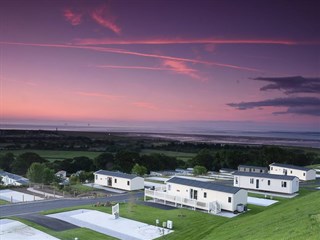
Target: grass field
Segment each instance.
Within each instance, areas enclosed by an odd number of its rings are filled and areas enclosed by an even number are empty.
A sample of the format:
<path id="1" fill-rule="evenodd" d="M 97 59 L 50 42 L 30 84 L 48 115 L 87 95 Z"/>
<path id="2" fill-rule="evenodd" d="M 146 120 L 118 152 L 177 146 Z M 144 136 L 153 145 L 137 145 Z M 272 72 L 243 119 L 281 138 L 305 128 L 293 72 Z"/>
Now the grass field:
<path id="1" fill-rule="evenodd" d="M 4 200 L 0 199 L 0 205 L 3 205 L 8 204 L 10 203 Z"/>
<path id="2" fill-rule="evenodd" d="M 196 156 L 196 153 L 188 153 L 182 152 L 168 151 L 160 150 L 148 149 L 144 149 L 139 153 L 147 155 L 155 153 L 159 154 L 163 154 L 167 156 L 174 157 L 181 160 L 186 161 Z"/>
<path id="3" fill-rule="evenodd" d="M 88 157 L 92 159 L 96 157 L 102 153 L 103 152 L 98 152 L 78 151 L 68 151 L 48 150 L 4 150 L 6 151 L 2 150 L 1 149 L 0 154 L 4 154 L 10 152 L 17 156 L 23 153 L 28 152 L 32 152 L 36 153 L 42 157 L 50 161 L 58 160 L 62 160 L 68 158 L 72 158 L 77 157 L 84 156 Z"/>
<path id="4" fill-rule="evenodd" d="M 161 221 L 172 220 L 174 225 L 175 232 L 166 236 L 165 239 L 189 240 L 200 239 L 208 240 L 215 239 L 223 240 L 230 239 L 291 239 L 308 239 L 312 240 L 320 239 L 320 191 L 313 192 L 302 189 L 299 196 L 293 199 L 288 199 L 278 198 L 280 202 L 268 207 L 264 207 L 249 205 L 250 211 L 235 218 L 230 219 L 211 215 L 206 213 L 183 209 L 167 210 L 162 210 L 141 205 L 123 204 L 120 205 L 120 216 L 155 225 L 155 218 Z M 104 212 L 111 213 L 111 207 L 103 207 L 83 206 L 81 207 L 69 208 L 46 212 L 46 214 L 71 210 L 82 208 L 97 210 Z M 62 232 L 59 238 L 65 239 Z M 79 235 L 80 239 L 88 239 L 80 235 Z M 94 238 L 97 239 L 110 239 L 106 237 L 104 238 Z"/>

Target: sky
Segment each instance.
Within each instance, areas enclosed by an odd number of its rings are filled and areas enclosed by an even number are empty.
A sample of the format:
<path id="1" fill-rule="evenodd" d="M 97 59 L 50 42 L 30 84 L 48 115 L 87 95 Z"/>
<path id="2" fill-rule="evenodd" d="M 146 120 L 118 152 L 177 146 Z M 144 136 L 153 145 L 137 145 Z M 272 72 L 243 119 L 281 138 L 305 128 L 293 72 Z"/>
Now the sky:
<path id="1" fill-rule="evenodd" d="M 1 122 L 16 122 L 25 123 L 35 121 L 49 122 L 56 121 L 70 122 L 103 123 L 122 121 L 131 122 L 182 122 L 189 121 L 199 123 L 203 122 L 268 124 L 282 128 L 320 130 L 320 4 L 318 0 L 296 1 L 202 0 L 108 0 L 54 0 L 0 0 L 0 106 Z"/>

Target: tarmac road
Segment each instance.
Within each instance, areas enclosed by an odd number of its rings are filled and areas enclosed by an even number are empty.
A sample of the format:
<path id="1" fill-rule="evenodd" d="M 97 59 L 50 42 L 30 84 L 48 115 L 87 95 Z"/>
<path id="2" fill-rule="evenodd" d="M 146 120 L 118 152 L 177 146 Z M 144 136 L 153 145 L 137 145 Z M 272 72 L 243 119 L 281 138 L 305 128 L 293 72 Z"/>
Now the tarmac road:
<path id="1" fill-rule="evenodd" d="M 31 202 L 21 203 L 2 205 L 0 207 L 0 217 L 8 217 L 36 213 L 47 210 L 51 210 L 56 209 L 83 205 L 94 204 L 98 202 L 105 203 L 103 202 L 111 201 L 122 202 L 139 198 L 143 197 L 144 193 L 142 192 L 129 193 L 116 195 L 108 197 L 99 198 L 81 199 L 66 199 L 48 200 Z"/>

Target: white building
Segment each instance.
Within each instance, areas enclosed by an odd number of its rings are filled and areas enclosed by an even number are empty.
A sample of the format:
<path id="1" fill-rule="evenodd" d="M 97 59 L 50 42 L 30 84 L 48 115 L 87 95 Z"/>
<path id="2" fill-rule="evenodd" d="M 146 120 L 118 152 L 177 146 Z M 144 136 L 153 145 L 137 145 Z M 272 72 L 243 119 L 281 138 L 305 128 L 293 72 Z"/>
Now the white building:
<path id="1" fill-rule="evenodd" d="M 190 207 L 194 209 L 200 209 L 215 213 L 222 211 L 220 210 L 232 211 L 232 212 L 237 210 L 242 211 L 247 202 L 247 192 L 246 190 L 235 187 L 217 184 L 213 182 L 207 182 L 183 178 L 177 177 L 173 177 L 166 182 L 166 188 L 157 188 L 154 190 L 145 189 L 145 198 L 150 197 L 160 203 L 169 204 L 184 207 Z"/>
<path id="2" fill-rule="evenodd" d="M 299 191 L 299 180 L 296 176 L 276 175 L 263 173 L 243 172 L 238 171 L 234 173 L 234 186 L 246 189 L 250 189 L 254 190 L 272 192 L 291 194 L 295 193 Z"/>
<path id="3" fill-rule="evenodd" d="M 0 175 L 2 179 L 1 180 L 4 186 L 5 185 L 9 185 L 18 186 L 27 185 L 29 184 L 29 180 L 28 179 L 18 175 L 10 173 L 4 171 L 0 171 Z"/>
<path id="4" fill-rule="evenodd" d="M 116 172 L 110 171 L 100 170 L 94 173 L 94 183 L 99 185 L 120 189 L 130 191 L 135 190 L 144 189 L 144 178 L 140 177 L 136 175 L 123 173 L 121 172 Z"/>
<path id="5" fill-rule="evenodd" d="M 285 164 L 283 164 L 273 163 L 269 165 L 270 167 L 270 174 L 286 175 L 291 176 L 295 176 L 302 180 L 306 181 L 307 180 L 315 180 L 316 178 L 316 171 L 313 169 L 297 166 Z"/>
<path id="6" fill-rule="evenodd" d="M 264 173 L 268 173 L 268 168 L 266 167 L 255 166 L 247 165 L 239 165 L 238 167 L 238 171 L 249 172 Z"/>

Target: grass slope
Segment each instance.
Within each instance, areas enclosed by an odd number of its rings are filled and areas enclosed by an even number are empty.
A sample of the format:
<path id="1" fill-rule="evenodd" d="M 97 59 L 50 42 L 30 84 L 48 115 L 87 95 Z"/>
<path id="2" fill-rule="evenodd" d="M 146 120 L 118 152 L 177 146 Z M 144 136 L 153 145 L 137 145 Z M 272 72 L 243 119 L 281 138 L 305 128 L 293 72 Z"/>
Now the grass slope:
<path id="1" fill-rule="evenodd" d="M 316 192 L 292 199 L 285 200 L 270 207 L 266 210 L 249 216 L 244 215 L 231 220 L 216 228 L 214 230 L 209 236 L 203 239 L 209 240 L 214 238 L 217 239 L 290 239 L 320 239 L 320 191 Z"/>
<path id="2" fill-rule="evenodd" d="M 249 205 L 250 211 L 233 219 L 215 216 L 205 213 L 185 209 L 165 210 L 139 205 L 131 204 L 120 204 L 120 216 L 155 225 L 155 219 L 159 219 L 160 223 L 167 220 L 172 220 L 174 225 L 175 232 L 166 236 L 165 239 L 177 239 L 185 240 L 202 239 L 206 240 L 217 239 L 221 240 L 230 239 L 313 239 L 320 239 L 320 191 L 312 192 L 305 190 L 301 190 L 300 196 L 293 199 L 277 199 L 281 202 L 268 207 L 264 207 Z M 111 207 L 98 207 L 86 206 L 85 208 L 111 213 Z M 58 211 L 66 211 L 71 209 L 61 209 Z"/>

